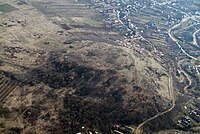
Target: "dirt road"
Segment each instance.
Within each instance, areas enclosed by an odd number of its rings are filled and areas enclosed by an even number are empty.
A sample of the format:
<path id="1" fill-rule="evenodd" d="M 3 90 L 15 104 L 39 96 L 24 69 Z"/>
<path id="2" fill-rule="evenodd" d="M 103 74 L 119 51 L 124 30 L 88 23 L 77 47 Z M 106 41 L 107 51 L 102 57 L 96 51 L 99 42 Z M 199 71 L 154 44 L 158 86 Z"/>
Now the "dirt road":
<path id="1" fill-rule="evenodd" d="M 170 71 L 169 82 L 169 86 L 170 92 L 172 99 L 172 106 L 167 110 L 163 112 L 159 113 L 152 117 L 146 120 L 139 125 L 136 129 L 134 133 L 135 134 L 142 134 L 142 130 L 141 130 L 144 125 L 149 122 L 167 113 L 171 111 L 175 106 L 175 98 L 173 93 L 174 91 L 173 92 L 172 78 L 171 73 Z"/>

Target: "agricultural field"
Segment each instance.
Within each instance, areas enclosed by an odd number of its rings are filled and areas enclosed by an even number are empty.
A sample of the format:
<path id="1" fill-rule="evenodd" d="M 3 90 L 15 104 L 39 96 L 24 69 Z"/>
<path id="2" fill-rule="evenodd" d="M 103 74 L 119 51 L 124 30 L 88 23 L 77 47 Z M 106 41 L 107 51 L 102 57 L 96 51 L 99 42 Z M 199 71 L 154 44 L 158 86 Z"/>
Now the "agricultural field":
<path id="1" fill-rule="evenodd" d="M 0 4 L 0 12 L 6 13 L 10 12 L 15 11 L 18 9 L 14 7 L 9 4 Z"/>

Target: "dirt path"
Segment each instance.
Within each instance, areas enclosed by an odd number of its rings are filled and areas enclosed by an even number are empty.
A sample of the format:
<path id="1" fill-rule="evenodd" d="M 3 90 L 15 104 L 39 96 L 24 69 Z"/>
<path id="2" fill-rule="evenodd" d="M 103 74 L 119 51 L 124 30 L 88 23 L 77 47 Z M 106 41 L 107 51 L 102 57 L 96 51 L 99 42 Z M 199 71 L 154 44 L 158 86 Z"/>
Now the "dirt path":
<path id="1" fill-rule="evenodd" d="M 144 125 L 148 122 L 156 118 L 165 114 L 169 112 L 174 108 L 175 104 L 175 98 L 173 92 L 174 92 L 173 89 L 172 80 L 171 71 L 170 69 L 169 83 L 168 88 L 169 86 L 169 94 L 172 100 L 172 106 L 167 110 L 161 113 L 159 113 L 153 117 L 150 118 L 146 120 L 138 126 L 134 132 L 136 134 L 141 134 L 141 129 L 143 126 Z M 134 61 L 134 56 L 132 52 L 131 53 L 131 49 L 126 48 L 122 47 L 119 48 L 121 48 L 125 51 L 130 54 Z"/>
<path id="2" fill-rule="evenodd" d="M 157 118 L 158 117 L 159 117 L 171 111 L 175 106 L 175 99 L 173 91 L 174 93 L 173 89 L 172 80 L 171 72 L 170 71 L 169 82 L 169 86 L 170 92 L 172 99 L 172 106 L 167 110 L 161 113 L 159 113 L 152 117 L 146 120 L 139 125 L 136 129 L 134 133 L 135 134 L 142 134 L 142 132 L 141 128 L 147 123 Z"/>
<path id="3" fill-rule="evenodd" d="M 180 70 L 180 74 L 181 73 L 186 77 L 189 82 L 189 84 L 188 85 L 184 87 L 184 92 L 188 94 L 188 90 L 187 90 L 189 86 L 193 85 L 192 84 L 192 80 L 188 74 L 184 71 L 180 64 L 182 64 L 180 63 L 184 61 L 184 59 L 178 62 L 178 66 Z"/>

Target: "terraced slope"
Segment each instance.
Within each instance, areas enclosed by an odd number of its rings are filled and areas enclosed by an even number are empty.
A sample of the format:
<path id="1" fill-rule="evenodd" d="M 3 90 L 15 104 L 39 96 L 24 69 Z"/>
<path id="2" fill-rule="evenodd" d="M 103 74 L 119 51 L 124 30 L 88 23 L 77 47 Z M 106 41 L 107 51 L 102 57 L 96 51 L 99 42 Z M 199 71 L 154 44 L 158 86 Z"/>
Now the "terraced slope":
<path id="1" fill-rule="evenodd" d="M 18 86 L 19 85 L 18 82 L 15 81 L 8 78 L 4 76 L 1 76 L 0 79 L 0 103 L 2 103 L 5 98 L 11 94 L 9 93 L 12 93 Z"/>

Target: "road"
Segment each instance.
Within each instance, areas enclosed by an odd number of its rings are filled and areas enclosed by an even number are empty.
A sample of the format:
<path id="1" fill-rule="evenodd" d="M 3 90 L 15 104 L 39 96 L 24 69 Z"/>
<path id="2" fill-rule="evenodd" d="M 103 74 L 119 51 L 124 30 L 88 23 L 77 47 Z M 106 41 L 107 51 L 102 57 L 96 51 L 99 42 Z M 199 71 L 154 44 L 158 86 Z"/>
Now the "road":
<path id="1" fill-rule="evenodd" d="M 176 24 L 173 26 L 168 30 L 168 34 L 170 37 L 177 45 L 180 49 L 187 57 L 192 59 L 196 61 L 199 60 L 193 56 L 192 56 L 184 50 L 184 49 L 180 44 L 178 40 L 178 39 L 175 38 L 172 31 L 178 27 L 185 22 L 191 19 L 192 20 L 198 21 L 197 20 L 197 18 L 200 18 L 199 16 L 194 15 L 190 15 L 185 12 L 178 10 L 176 11 L 179 11 L 181 13 L 186 14 L 186 17 L 181 20 L 180 23 Z M 189 93 L 188 91 L 188 87 L 192 85 L 192 80 L 188 74 L 184 71 L 180 64 L 182 63 L 180 62 L 182 62 L 186 59 L 182 59 L 184 60 L 180 60 L 178 63 L 178 66 L 180 70 L 181 74 L 182 72 L 184 76 L 188 79 L 189 83 L 187 86 L 185 86 L 183 90 L 184 90 L 184 92 L 188 94 Z M 199 47 L 197 43 L 196 36 L 196 35 L 200 30 L 199 28 L 198 30 L 194 32 L 192 36 L 193 36 L 193 44 Z"/>
<path id="2" fill-rule="evenodd" d="M 175 0 L 167 0 L 164 2 L 157 2 L 156 0 L 152 0 L 152 2 L 156 3 L 158 5 L 163 5 L 172 4 L 170 3 L 177 1 Z"/>
<path id="3" fill-rule="evenodd" d="M 189 84 L 185 87 L 184 88 L 184 92 L 188 94 L 189 92 L 188 91 L 188 87 L 192 85 L 192 80 L 189 75 L 185 72 L 181 66 L 182 62 L 186 61 L 185 60 L 184 58 L 182 61 L 181 59 L 178 63 L 178 66 L 180 70 L 180 74 L 181 73 L 186 77 L 189 82 Z"/>
<path id="4" fill-rule="evenodd" d="M 196 60 L 198 59 L 194 57 L 187 53 L 182 47 L 179 43 L 177 39 L 174 37 L 172 33 L 173 29 L 175 29 L 181 25 L 183 23 L 191 19 L 192 20 L 198 21 L 197 20 L 197 18 L 200 18 L 200 17 L 195 15 L 191 15 L 181 10 L 179 10 L 173 7 L 169 6 L 168 7 L 173 9 L 176 10 L 176 11 L 186 15 L 186 17 L 182 19 L 180 23 L 176 24 L 168 30 L 168 34 L 172 40 L 176 43 L 183 53 L 184 53 L 189 57 L 192 59 Z M 199 47 L 196 39 L 196 35 L 200 30 L 199 28 L 198 30 L 193 33 L 193 44 Z"/>
<path id="5" fill-rule="evenodd" d="M 190 54 L 185 51 L 187 50 L 184 50 L 184 47 L 183 49 L 178 40 L 178 39 L 175 38 L 172 32 L 172 31 L 178 27 L 183 23 L 186 21 L 188 21 L 190 19 L 195 19 L 196 16 L 188 16 L 190 17 L 186 17 L 183 19 L 182 20 L 180 23 L 176 24 L 173 26 L 168 30 L 168 34 L 170 37 L 177 45 L 184 54 L 188 57 L 194 60 L 198 60 L 198 59 L 190 55 Z"/>
<path id="6" fill-rule="evenodd" d="M 193 34 L 193 45 L 198 46 L 196 47 L 200 47 L 197 42 L 196 34 L 199 32 L 200 32 L 200 29 L 196 30 Z"/>
<path id="7" fill-rule="evenodd" d="M 135 129 L 134 134 L 142 134 L 142 132 L 141 128 L 147 123 L 165 114 L 171 111 L 175 106 L 175 100 L 173 88 L 172 79 L 171 72 L 170 70 L 169 82 L 169 86 L 170 92 L 172 99 L 172 106 L 170 108 L 163 112 L 159 113 L 152 117 L 148 119 L 143 122 Z"/>
<path id="8" fill-rule="evenodd" d="M 197 20 L 197 18 L 200 18 L 200 16 L 193 15 L 189 15 L 189 14 L 183 11 L 176 9 L 172 7 L 167 6 L 170 8 L 172 8 L 178 12 L 179 12 L 186 15 L 187 16 L 183 18 L 180 23 L 176 24 L 173 26 L 168 30 L 168 34 L 170 37 L 177 45 L 184 54 L 186 54 L 186 56 L 194 60 L 198 60 L 198 59 L 192 56 L 183 49 L 181 45 L 180 45 L 178 40 L 174 37 L 172 33 L 173 29 L 175 29 L 185 22 L 191 19 L 192 20 L 198 21 Z"/>

